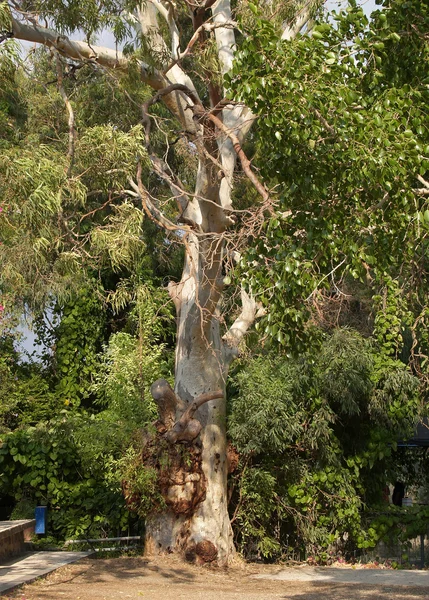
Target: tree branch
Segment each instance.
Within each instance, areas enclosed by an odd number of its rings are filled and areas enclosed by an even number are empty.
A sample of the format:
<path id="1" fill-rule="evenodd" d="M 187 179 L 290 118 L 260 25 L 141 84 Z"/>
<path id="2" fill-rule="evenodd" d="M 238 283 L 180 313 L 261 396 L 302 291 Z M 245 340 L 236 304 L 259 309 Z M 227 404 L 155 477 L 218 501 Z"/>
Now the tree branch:
<path id="1" fill-rule="evenodd" d="M 173 428 L 168 431 L 165 436 L 168 442 L 172 444 L 182 441 L 191 442 L 197 437 L 201 430 L 202 426 L 198 420 L 193 418 L 196 411 L 205 403 L 213 400 L 223 398 L 223 392 L 219 390 L 217 391 L 203 394 L 197 397 L 193 402 L 189 404 L 187 408 L 180 418 L 175 424 Z"/>
<path id="2" fill-rule="evenodd" d="M 157 405 L 161 423 L 165 426 L 167 430 L 171 429 L 173 427 L 176 420 L 176 410 L 185 410 L 185 405 L 181 399 L 176 395 L 168 382 L 164 379 L 157 379 L 151 386 L 150 391 L 154 400 Z"/>
<path id="3" fill-rule="evenodd" d="M 62 54 L 76 61 L 89 61 L 109 69 L 125 72 L 130 68 L 131 62 L 122 52 L 103 47 L 90 45 L 82 41 L 73 41 L 53 30 L 36 24 L 30 25 L 20 22 L 12 17 L 12 33 L 14 38 L 44 45 L 55 49 Z M 183 97 L 173 92 L 169 94 L 163 94 L 162 99 L 164 103 L 171 112 L 179 121 L 185 130 L 193 135 L 197 133 L 196 125 L 186 112 L 187 103 Z M 142 61 L 138 61 L 141 80 L 156 90 L 162 90 L 168 87 L 171 83 L 170 79 L 159 71 L 150 67 Z M 186 76 L 186 83 L 189 90 L 192 86 L 192 82 Z"/>
<path id="4" fill-rule="evenodd" d="M 121 52 L 98 46 L 92 46 L 82 41 L 73 41 L 53 30 L 37 25 L 28 25 L 18 21 L 12 17 L 12 33 L 14 38 L 44 45 L 53 48 L 72 59 L 80 61 L 91 61 L 111 69 L 126 71 L 129 66 L 129 61 Z M 143 63 L 140 63 L 143 79 L 151 86 L 157 79 L 156 75 L 149 74 L 148 66 Z"/>
<path id="5" fill-rule="evenodd" d="M 137 170 L 137 186 L 130 178 L 129 182 L 131 186 L 137 191 L 141 200 L 143 209 L 147 216 L 160 227 L 166 230 L 175 232 L 180 231 L 192 231 L 191 227 L 184 225 L 176 225 L 169 220 L 152 202 L 149 194 L 142 182 L 141 173 L 142 175 L 141 163 L 139 162 Z"/>
<path id="6" fill-rule="evenodd" d="M 234 53 L 236 48 L 235 35 L 234 30 L 226 25 L 233 21 L 232 17 L 231 4 L 230 0 L 217 0 L 213 6 L 212 11 L 214 23 L 218 26 L 215 30 L 215 34 L 218 50 L 218 54 L 223 76 L 231 70 L 234 58 Z"/>
<path id="7" fill-rule="evenodd" d="M 168 72 L 175 65 L 188 56 L 197 41 L 201 39 L 201 35 L 204 31 L 209 32 L 213 31 L 218 28 L 231 28 L 233 29 L 238 27 L 238 24 L 234 21 L 224 23 L 212 23 L 206 22 L 198 26 L 188 43 L 184 51 L 179 53 L 174 59 L 172 63 L 166 68 L 164 72 Z"/>
<path id="8" fill-rule="evenodd" d="M 178 58 L 180 54 L 180 36 L 178 27 L 173 14 L 173 7 L 170 2 L 167 7 L 162 0 L 150 0 L 156 7 L 158 11 L 163 17 L 167 24 L 169 28 L 171 40 L 171 50 L 172 56 L 174 60 Z"/>
<path id="9" fill-rule="evenodd" d="M 233 147 L 241 163 L 243 170 L 265 202 L 269 201 L 270 197 L 268 192 L 251 169 L 251 163 L 244 152 L 238 137 L 233 131 L 229 130 L 219 118 L 211 113 L 207 113 L 206 118 L 210 120 L 232 141 Z"/>
<path id="10" fill-rule="evenodd" d="M 167 182 L 179 208 L 181 214 L 183 214 L 186 209 L 189 202 L 189 197 L 185 190 L 183 185 L 179 178 L 172 172 L 167 164 L 161 159 L 154 155 L 150 156 L 155 173 Z"/>
<path id="11" fill-rule="evenodd" d="M 295 38 L 305 25 L 310 21 L 312 4 L 310 0 L 298 13 L 295 18 L 294 22 L 286 24 L 283 31 L 281 38 L 283 40 L 289 41 Z"/>
<path id="12" fill-rule="evenodd" d="M 167 65 L 170 62 L 171 54 L 163 37 L 157 15 L 162 14 L 174 29 L 175 25 L 171 19 L 165 12 L 165 6 L 161 0 L 150 0 L 142 4 L 137 12 L 143 36 L 144 35 L 150 39 L 150 45 L 155 55 L 155 59 L 160 60 Z M 198 93 L 192 80 L 186 72 L 178 65 L 173 63 L 172 67 L 163 70 L 162 76 L 167 78 L 168 84 L 183 84 L 193 91 L 196 97 L 198 97 Z M 179 47 L 179 33 L 176 27 L 171 44 L 176 44 L 176 49 L 173 53 L 173 59 L 180 50 Z"/>
<path id="13" fill-rule="evenodd" d="M 417 176 L 418 181 L 426 188 L 429 189 L 429 182 L 424 179 L 419 173 Z"/>
<path id="14" fill-rule="evenodd" d="M 228 331 L 223 337 L 227 357 L 230 361 L 238 355 L 238 348 L 245 335 L 255 320 L 265 314 L 265 310 L 260 306 L 258 304 L 253 297 L 249 296 L 246 291 L 242 288 L 241 292 L 242 310 L 239 316 L 234 322 Z"/>

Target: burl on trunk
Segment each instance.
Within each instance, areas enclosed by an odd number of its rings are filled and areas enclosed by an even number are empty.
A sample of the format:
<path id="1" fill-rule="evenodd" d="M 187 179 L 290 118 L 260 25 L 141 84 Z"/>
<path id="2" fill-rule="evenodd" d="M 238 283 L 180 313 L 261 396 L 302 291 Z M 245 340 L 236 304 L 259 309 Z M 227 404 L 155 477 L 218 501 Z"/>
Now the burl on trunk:
<path id="1" fill-rule="evenodd" d="M 146 550 L 149 554 L 164 552 L 179 552 L 188 560 L 199 563 L 216 561 L 223 564 L 227 563 L 233 555 L 232 533 L 227 510 L 227 473 L 224 390 L 220 389 L 199 395 L 187 404 L 174 392 L 166 380 L 161 379 L 152 384 L 151 391 L 159 411 L 159 419 L 155 425 L 157 434 L 148 440 L 142 454 L 145 465 L 156 469 L 159 475 L 159 488 L 166 507 L 160 512 L 151 514 L 147 519 Z M 200 362 L 199 373 L 205 369 Z M 199 419 L 194 417 L 198 410 Z"/>

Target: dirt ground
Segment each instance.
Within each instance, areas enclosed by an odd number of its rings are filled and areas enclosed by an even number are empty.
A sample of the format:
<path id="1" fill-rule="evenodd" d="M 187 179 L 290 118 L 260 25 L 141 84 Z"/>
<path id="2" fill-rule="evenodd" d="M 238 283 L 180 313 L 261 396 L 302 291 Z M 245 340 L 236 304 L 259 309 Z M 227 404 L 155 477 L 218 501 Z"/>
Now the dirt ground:
<path id="1" fill-rule="evenodd" d="M 294 582 L 251 579 L 250 575 L 280 571 L 278 566 L 250 565 L 240 565 L 227 570 L 183 564 L 174 556 L 150 560 L 140 557 L 125 557 L 113 559 L 86 559 L 59 569 L 46 577 L 1 596 L 1 600 L 123 600 L 127 599 L 140 600 L 270 600 L 274 599 L 293 600 L 416 600 L 429 599 L 429 588 L 392 586 L 357 585 L 351 584 Z"/>

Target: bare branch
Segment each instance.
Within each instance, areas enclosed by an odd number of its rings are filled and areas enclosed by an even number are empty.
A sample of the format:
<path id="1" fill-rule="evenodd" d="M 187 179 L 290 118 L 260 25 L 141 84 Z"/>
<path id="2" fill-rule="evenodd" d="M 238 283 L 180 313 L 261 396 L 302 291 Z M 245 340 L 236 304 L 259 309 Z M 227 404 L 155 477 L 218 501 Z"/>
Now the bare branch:
<path id="1" fill-rule="evenodd" d="M 306 299 L 305 302 L 308 302 L 315 293 L 319 290 L 321 283 L 331 276 L 345 263 L 347 259 L 345 257 L 341 262 L 336 265 L 329 273 L 322 277 L 320 281 L 317 284 L 315 288 Z"/>
<path id="2" fill-rule="evenodd" d="M 93 46 L 82 41 L 73 41 L 53 30 L 35 24 L 29 25 L 12 18 L 12 32 L 14 38 L 44 45 L 55 49 L 62 54 L 76 61 L 88 61 L 109 69 L 125 72 L 130 68 L 131 62 L 122 52 L 99 46 Z M 162 95 L 162 99 L 167 107 L 189 133 L 195 135 L 197 131 L 196 125 L 186 111 L 187 103 L 182 96 L 175 93 Z M 162 90 L 171 84 L 170 79 L 160 72 L 139 60 L 140 76 L 142 81 L 156 90 Z M 191 80 L 186 76 L 186 84 L 190 90 L 193 86 Z"/>
<path id="3" fill-rule="evenodd" d="M 173 18 L 172 13 L 167 14 L 165 4 L 160 0 L 150 0 L 141 5 L 137 12 L 142 32 L 146 36 L 150 39 L 150 45 L 156 56 L 156 58 L 166 64 L 170 63 L 171 54 L 164 39 L 157 16 L 159 13 L 166 18 L 169 24 L 172 41 L 172 46 L 174 49 L 172 53 L 174 59 L 180 51 L 179 44 L 179 33 Z M 198 97 L 198 93 L 192 80 L 186 72 L 178 65 L 174 63 L 171 67 L 163 71 L 162 76 L 166 77 L 168 84 L 183 84 L 193 91 L 196 97 Z"/>
<path id="4" fill-rule="evenodd" d="M 188 231 L 189 232 L 193 230 L 187 225 L 176 225 L 169 220 L 153 203 L 147 190 L 142 182 L 141 173 L 142 175 L 141 163 L 139 163 L 137 170 L 137 186 L 130 178 L 129 182 L 132 188 L 136 190 L 138 193 L 142 202 L 143 209 L 147 216 L 160 227 L 166 230 L 176 232 L 180 231 L 184 232 Z"/>
<path id="5" fill-rule="evenodd" d="M 35 24 L 29 25 L 18 21 L 12 17 L 12 33 L 14 38 L 44 45 L 53 48 L 72 59 L 80 61 L 92 61 L 108 68 L 126 71 L 129 66 L 129 61 L 121 52 L 98 46 L 92 46 L 82 41 L 73 41 L 53 30 Z M 142 71 L 143 79 L 151 85 L 150 81 L 155 82 L 157 76 L 149 74 L 148 67 L 144 63 L 140 63 Z"/>
<path id="6" fill-rule="evenodd" d="M 265 314 L 265 310 L 259 305 L 253 297 L 249 296 L 243 288 L 241 292 L 242 310 L 239 316 L 234 322 L 228 331 L 223 337 L 227 357 L 231 361 L 238 353 L 238 348 L 245 335 L 255 320 Z"/>
<path id="7" fill-rule="evenodd" d="M 424 179 L 419 173 L 417 176 L 418 181 L 426 188 L 429 189 L 429 182 Z"/>
<path id="8" fill-rule="evenodd" d="M 295 18 L 294 22 L 285 24 L 285 26 L 281 38 L 283 40 L 289 41 L 295 38 L 297 35 L 310 20 L 311 19 L 312 5 L 313 4 L 310 0 L 298 13 Z"/>
<path id="9" fill-rule="evenodd" d="M 174 83 L 164 88 L 159 90 L 157 94 L 147 101 L 144 106 L 146 111 L 154 104 L 162 99 L 166 95 L 170 94 L 175 91 L 179 91 L 185 93 L 195 106 L 203 108 L 202 104 L 195 91 L 186 85 L 179 83 Z"/>
<path id="10" fill-rule="evenodd" d="M 310 110 L 313 112 L 325 129 L 329 132 L 332 137 L 336 137 L 337 133 L 335 129 L 334 129 L 317 109 L 311 106 L 310 105 Z"/>
<path id="11" fill-rule="evenodd" d="M 165 69 L 165 73 L 172 69 L 174 65 L 178 63 L 189 55 L 194 46 L 198 40 L 201 40 L 201 35 L 204 31 L 208 32 L 213 31 L 218 28 L 229 28 L 233 29 L 238 28 L 238 24 L 234 21 L 229 22 L 221 23 L 214 23 L 206 22 L 202 24 L 197 28 L 192 36 L 183 52 L 179 52 L 172 63 Z"/>
<path id="12" fill-rule="evenodd" d="M 251 163 L 244 152 L 238 137 L 233 131 L 229 130 L 219 118 L 211 113 L 207 113 L 206 118 L 210 120 L 231 140 L 235 151 L 240 160 L 243 170 L 265 202 L 268 201 L 270 197 L 268 192 L 251 169 Z"/>
<path id="13" fill-rule="evenodd" d="M 173 173 L 165 162 L 155 155 L 151 155 L 151 160 L 154 170 L 157 174 L 159 176 L 167 182 L 179 208 L 181 213 L 185 211 L 189 202 L 189 197 L 180 179 Z"/>

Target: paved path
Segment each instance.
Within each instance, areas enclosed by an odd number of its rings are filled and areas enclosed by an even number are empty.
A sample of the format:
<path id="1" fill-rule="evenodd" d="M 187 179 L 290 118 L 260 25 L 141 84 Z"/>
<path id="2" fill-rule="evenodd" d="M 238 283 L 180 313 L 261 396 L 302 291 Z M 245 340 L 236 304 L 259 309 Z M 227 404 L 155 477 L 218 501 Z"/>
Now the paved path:
<path id="1" fill-rule="evenodd" d="M 46 574 L 64 565 L 75 562 L 91 554 L 93 552 L 53 552 L 41 551 L 24 556 L 0 565 L 0 594 L 5 591 L 22 584 L 30 582 L 41 576 Z"/>
<path id="2" fill-rule="evenodd" d="M 280 580 L 284 581 L 321 582 L 350 583 L 372 585 L 388 585 L 429 587 L 429 571 L 423 570 L 402 570 L 380 569 L 366 569 L 315 567 L 304 566 L 293 568 L 281 569 L 277 573 L 269 574 L 253 575 L 252 578 L 261 579 Z"/>

